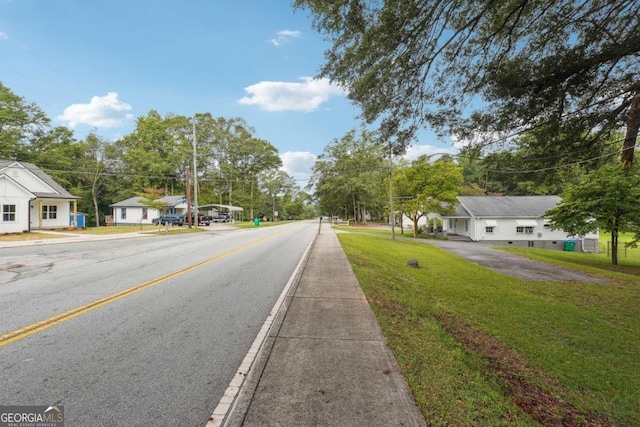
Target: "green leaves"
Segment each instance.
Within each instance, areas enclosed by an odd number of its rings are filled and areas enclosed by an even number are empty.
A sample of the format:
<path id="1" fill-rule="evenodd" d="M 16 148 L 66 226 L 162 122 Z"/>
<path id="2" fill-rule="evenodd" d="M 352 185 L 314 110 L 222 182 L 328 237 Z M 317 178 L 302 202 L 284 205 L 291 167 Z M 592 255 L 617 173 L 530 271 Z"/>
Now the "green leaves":
<path id="1" fill-rule="evenodd" d="M 11 90 L 0 83 L 0 158 L 7 159 L 28 160 L 29 154 L 28 155 L 29 144 L 39 139 L 44 133 L 49 124 L 50 120 L 39 107 L 14 94 Z"/>
<path id="2" fill-rule="evenodd" d="M 384 166 L 385 149 L 374 141 L 370 133 L 363 131 L 358 135 L 354 129 L 343 136 L 340 140 L 336 139 L 326 147 L 323 154 L 319 156 L 314 167 L 311 183 L 315 185 L 321 209 L 326 214 L 336 215 L 346 218 L 352 217 L 362 222 L 366 217 L 366 213 L 379 213 L 384 202 L 383 197 L 385 193 L 384 178 L 388 172 L 388 167 Z"/>
<path id="3" fill-rule="evenodd" d="M 611 233 L 612 239 L 613 253 L 617 255 L 617 233 L 628 231 L 637 232 L 640 225 L 640 176 L 636 169 L 623 168 L 617 164 L 616 166 L 605 166 L 588 176 L 582 184 L 569 186 L 562 196 L 563 200 L 558 206 L 547 212 L 546 216 L 550 218 L 552 227 L 564 230 L 576 236 L 583 235 L 601 228 Z M 615 255 L 612 259 L 613 264 L 618 264 Z"/>
<path id="4" fill-rule="evenodd" d="M 307 8 L 313 15 L 315 28 L 324 33 L 331 42 L 321 74 L 349 88 L 349 97 L 361 107 L 365 121 L 379 124 L 379 138 L 384 143 L 393 142 L 395 153 L 403 153 L 420 128 L 430 126 L 443 135 L 454 133 L 462 139 L 483 135 L 477 142 L 482 146 L 494 144 L 495 135 L 525 129 L 546 128 L 549 134 L 535 142 L 541 147 L 557 146 L 561 152 L 587 159 L 588 153 L 576 152 L 574 142 L 584 149 L 626 126 L 631 107 L 631 99 L 638 91 L 640 63 L 637 59 L 640 51 L 640 4 L 633 0 L 578 2 L 567 0 L 448 1 L 432 0 L 400 0 L 380 2 L 349 0 L 334 1 L 329 5 L 317 0 L 296 0 L 296 8 Z M 566 146 L 554 136 L 569 135 L 572 144 Z M 637 128 L 629 138 L 631 148 L 637 139 Z M 634 115 L 640 123 L 640 107 Z"/>
<path id="5" fill-rule="evenodd" d="M 407 215 L 412 219 L 414 227 L 414 237 L 417 237 L 417 222 L 423 216 L 431 212 L 443 214 L 453 212 L 458 203 L 457 197 L 460 193 L 463 180 L 462 175 L 462 169 L 447 158 L 442 158 L 430 164 L 428 156 L 422 156 L 407 166 L 402 166 L 396 169 L 393 174 L 394 184 L 394 191 L 398 201 L 396 208 Z"/>

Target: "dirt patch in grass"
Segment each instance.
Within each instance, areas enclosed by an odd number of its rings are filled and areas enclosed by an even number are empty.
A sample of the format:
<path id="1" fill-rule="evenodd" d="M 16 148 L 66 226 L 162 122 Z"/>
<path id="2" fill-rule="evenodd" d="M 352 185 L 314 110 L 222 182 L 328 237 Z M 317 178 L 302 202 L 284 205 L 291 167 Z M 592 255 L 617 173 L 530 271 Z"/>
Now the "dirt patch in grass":
<path id="1" fill-rule="evenodd" d="M 614 422 L 606 417 L 588 412 L 582 412 L 577 408 L 560 397 L 568 391 L 560 384 L 548 377 L 538 369 L 527 365 L 525 361 L 499 340 L 463 322 L 448 313 L 437 317 L 438 322 L 450 336 L 462 345 L 465 352 L 470 353 L 482 359 L 488 374 L 497 379 L 501 382 L 512 401 L 537 421 L 546 426 L 614 426 Z M 532 382 L 544 385 L 544 389 Z"/>
<path id="2" fill-rule="evenodd" d="M 388 314 L 392 317 L 398 313 L 403 313 L 403 308 L 399 303 L 383 298 L 378 297 L 374 295 L 368 295 L 367 298 L 370 304 L 372 304 L 388 312 Z"/>

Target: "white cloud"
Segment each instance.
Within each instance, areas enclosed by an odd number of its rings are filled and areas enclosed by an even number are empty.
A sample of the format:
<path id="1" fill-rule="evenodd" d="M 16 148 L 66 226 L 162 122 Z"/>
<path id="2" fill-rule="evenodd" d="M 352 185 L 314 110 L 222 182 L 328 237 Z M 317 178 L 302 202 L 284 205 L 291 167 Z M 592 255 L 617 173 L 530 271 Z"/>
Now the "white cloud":
<path id="1" fill-rule="evenodd" d="M 84 124 L 96 127 L 117 127 L 123 124 L 123 122 L 134 117 L 126 112 L 133 108 L 128 104 L 118 100 L 118 94 L 114 92 L 110 92 L 104 97 L 94 96 L 88 104 L 73 104 L 66 108 L 61 116 L 58 116 L 58 120 L 66 121 L 71 128 L 75 127 L 79 124 Z"/>
<path id="2" fill-rule="evenodd" d="M 322 103 L 327 102 L 330 96 L 345 94 L 344 90 L 327 79 L 314 79 L 310 77 L 300 77 L 301 83 L 287 82 L 279 82 L 265 81 L 246 87 L 244 91 L 249 94 L 238 101 L 240 104 L 251 105 L 258 105 L 262 110 L 271 111 L 299 111 L 308 112 L 315 111 Z"/>
<path id="3" fill-rule="evenodd" d="M 270 39 L 270 41 L 273 45 L 278 46 L 289 43 L 293 38 L 299 38 L 303 35 L 300 31 L 286 30 L 282 30 L 277 33 L 277 37 Z"/>
<path id="4" fill-rule="evenodd" d="M 8 39 L 8 35 L 5 32 L 1 31 L 0 32 L 0 39 Z"/>
<path id="5" fill-rule="evenodd" d="M 308 152 L 298 152 L 288 151 L 280 155 L 283 164 L 282 169 L 294 178 L 299 186 L 303 189 L 306 185 L 312 174 L 312 169 L 316 161 L 317 157 L 315 154 Z"/>

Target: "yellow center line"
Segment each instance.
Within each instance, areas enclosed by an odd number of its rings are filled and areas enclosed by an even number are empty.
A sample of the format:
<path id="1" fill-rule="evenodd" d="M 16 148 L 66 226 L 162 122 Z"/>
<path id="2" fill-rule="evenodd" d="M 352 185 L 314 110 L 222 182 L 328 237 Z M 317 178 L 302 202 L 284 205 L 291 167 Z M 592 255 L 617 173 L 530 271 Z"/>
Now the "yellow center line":
<path id="1" fill-rule="evenodd" d="M 225 257 L 258 244 L 266 240 L 277 236 L 285 232 L 283 230 L 271 235 L 264 237 L 252 242 L 228 251 L 216 256 L 179 270 L 156 278 L 86 304 L 48 318 L 0 336 L 0 347 L 19 340 L 86 313 L 146 289 L 204 266 Z"/>

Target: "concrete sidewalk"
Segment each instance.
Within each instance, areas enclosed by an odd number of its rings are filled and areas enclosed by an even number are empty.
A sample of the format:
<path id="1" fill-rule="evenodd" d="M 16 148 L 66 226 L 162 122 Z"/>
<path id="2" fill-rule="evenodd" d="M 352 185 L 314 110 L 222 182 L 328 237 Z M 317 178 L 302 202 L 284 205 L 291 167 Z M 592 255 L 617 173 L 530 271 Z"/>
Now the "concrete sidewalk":
<path id="1" fill-rule="evenodd" d="M 427 426 L 421 414 L 378 325 L 333 229 L 325 227 L 317 238 L 303 270 L 297 287 L 292 288 L 285 313 L 272 326 L 269 338 L 257 358 L 232 409 L 222 424 L 229 426 Z"/>

